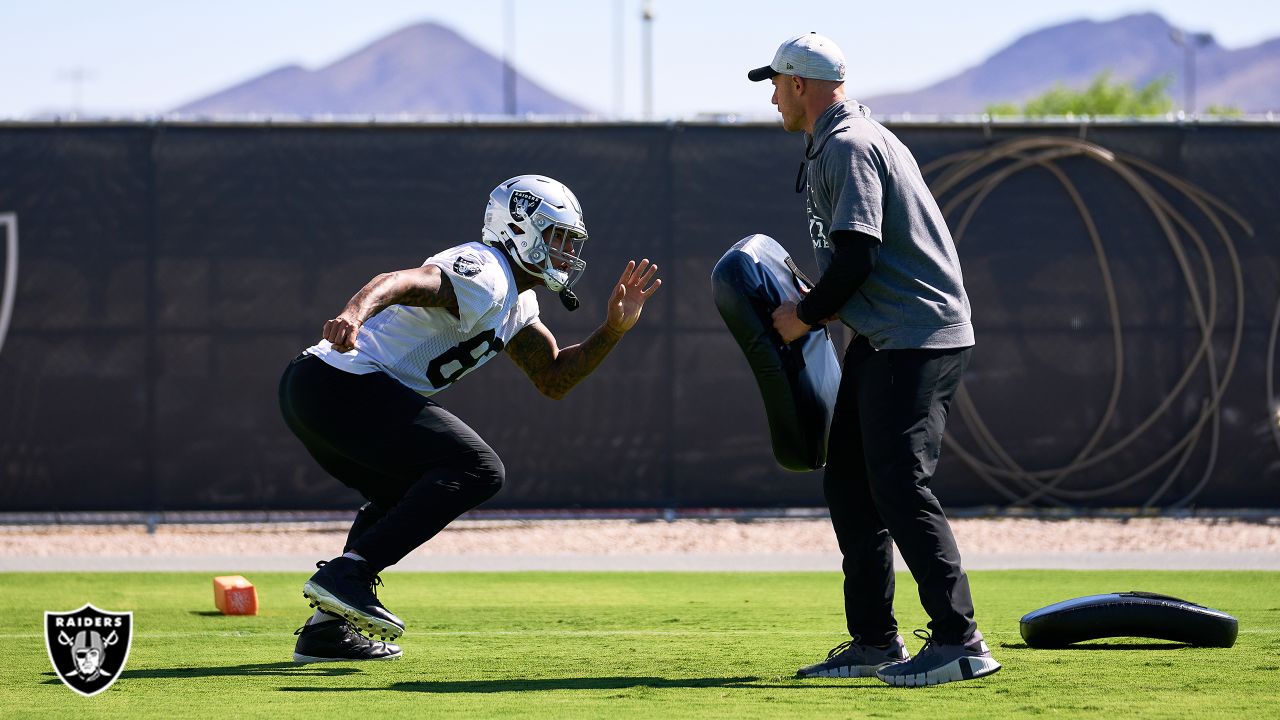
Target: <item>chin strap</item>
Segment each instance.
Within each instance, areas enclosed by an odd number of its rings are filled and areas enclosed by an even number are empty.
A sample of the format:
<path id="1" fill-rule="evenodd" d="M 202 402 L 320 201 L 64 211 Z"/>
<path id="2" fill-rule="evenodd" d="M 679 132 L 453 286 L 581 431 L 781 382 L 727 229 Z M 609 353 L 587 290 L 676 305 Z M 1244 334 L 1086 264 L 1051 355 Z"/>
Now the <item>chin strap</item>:
<path id="1" fill-rule="evenodd" d="M 563 288 L 558 294 L 559 298 L 566 310 L 571 312 L 579 309 L 580 303 L 576 295 L 568 288 Z"/>

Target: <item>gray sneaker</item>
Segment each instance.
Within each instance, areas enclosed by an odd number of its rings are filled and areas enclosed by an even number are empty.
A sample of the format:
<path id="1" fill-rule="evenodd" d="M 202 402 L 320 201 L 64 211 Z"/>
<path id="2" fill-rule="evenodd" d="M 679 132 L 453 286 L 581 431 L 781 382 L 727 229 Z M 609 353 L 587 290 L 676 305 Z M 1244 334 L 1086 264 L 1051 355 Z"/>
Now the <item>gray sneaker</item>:
<path id="1" fill-rule="evenodd" d="M 898 634 L 888 646 L 884 648 L 859 643 L 856 637 L 833 648 L 823 662 L 801 668 L 795 675 L 800 678 L 817 677 L 842 677 L 847 678 L 872 677 L 876 675 L 877 669 L 888 664 L 907 660 L 909 657 L 902 637 Z"/>
<path id="2" fill-rule="evenodd" d="M 909 660 L 888 665 L 879 669 L 875 674 L 879 679 L 891 685 L 909 687 L 927 686 L 956 681 L 974 679 L 995 673 L 1002 667 L 993 657 L 980 632 L 976 630 L 964 644 L 946 645 L 935 642 L 926 631 L 918 630 L 914 633 L 926 642 L 918 654 Z"/>

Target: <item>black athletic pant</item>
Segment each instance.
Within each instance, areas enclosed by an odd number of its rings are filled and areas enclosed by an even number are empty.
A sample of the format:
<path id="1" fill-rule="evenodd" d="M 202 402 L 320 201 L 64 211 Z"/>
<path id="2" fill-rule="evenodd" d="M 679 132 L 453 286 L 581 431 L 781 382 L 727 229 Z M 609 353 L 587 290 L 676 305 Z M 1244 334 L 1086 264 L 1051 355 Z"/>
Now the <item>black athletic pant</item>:
<path id="1" fill-rule="evenodd" d="M 943 350 L 875 350 L 859 335 L 847 352 L 830 433 L 824 491 L 843 558 L 845 610 L 849 633 L 867 644 L 887 644 L 899 632 L 893 611 L 894 581 L 892 545 L 894 541 L 917 583 L 921 603 L 931 619 L 929 626 L 937 643 L 960 644 L 976 629 L 969 585 L 949 523 L 928 484 L 937 466 L 948 408 L 969 358 L 971 348 Z"/>
<path id="2" fill-rule="evenodd" d="M 496 454 L 471 428 L 437 404 L 381 372 L 356 375 L 329 366 L 316 356 L 302 355 L 290 362 L 281 379 L 279 391 L 281 409 L 286 423 L 325 471 L 369 500 L 358 514 L 349 534 L 346 549 L 364 557 L 375 572 L 393 564 L 432 537 L 460 515 L 495 495 L 504 482 L 504 467 Z"/>

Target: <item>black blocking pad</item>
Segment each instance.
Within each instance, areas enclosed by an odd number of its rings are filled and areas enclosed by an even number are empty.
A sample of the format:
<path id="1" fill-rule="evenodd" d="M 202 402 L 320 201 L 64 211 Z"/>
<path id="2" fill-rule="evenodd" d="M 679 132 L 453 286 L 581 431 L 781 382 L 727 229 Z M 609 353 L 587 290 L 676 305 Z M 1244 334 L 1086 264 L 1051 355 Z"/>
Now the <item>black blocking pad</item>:
<path id="1" fill-rule="evenodd" d="M 798 301 L 802 296 L 800 286 L 809 286 L 786 252 L 773 238 L 756 234 L 736 242 L 715 265 L 712 274 L 713 298 L 721 315 L 749 363 L 764 402 L 775 459 L 784 469 L 801 472 L 821 468 L 826 464 L 827 438 L 840 380 L 840 367 L 827 330 L 820 326 L 789 345 L 783 343 L 772 327 L 771 313 L 784 301 Z"/>
<path id="2" fill-rule="evenodd" d="M 1173 597 L 1140 591 L 1081 597 L 1056 603 L 1031 612 L 1021 618 L 1020 632 L 1027 645 L 1033 648 L 1059 648 L 1081 641 L 1114 637 L 1135 637 L 1152 638 L 1208 647 L 1232 647 L 1237 636 L 1238 621 L 1226 613 Z"/>

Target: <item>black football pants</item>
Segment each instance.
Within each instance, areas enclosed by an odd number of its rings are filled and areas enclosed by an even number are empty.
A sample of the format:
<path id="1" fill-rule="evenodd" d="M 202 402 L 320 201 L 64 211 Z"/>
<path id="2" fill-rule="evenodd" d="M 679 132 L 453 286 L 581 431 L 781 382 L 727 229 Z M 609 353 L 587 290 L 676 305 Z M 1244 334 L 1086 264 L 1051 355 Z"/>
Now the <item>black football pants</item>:
<path id="1" fill-rule="evenodd" d="M 850 634 L 869 644 L 887 644 L 899 632 L 892 607 L 895 587 L 892 548 L 894 541 L 917 583 L 920 600 L 929 617 L 932 635 L 938 643 L 959 644 L 976 629 L 969 585 L 951 529 L 939 502 L 928 486 L 937 464 L 949 407 L 972 349 L 875 351 L 861 335 L 848 348 L 830 432 L 824 492 L 843 559 L 846 620 Z"/>
<path id="2" fill-rule="evenodd" d="M 504 466 L 493 450 L 467 425 L 439 405 L 381 372 L 357 375 L 333 368 L 317 357 L 303 354 L 288 364 L 278 387 L 281 409 L 287 425 L 325 471 L 369 500 L 359 511 L 348 536 L 346 549 L 364 557 L 375 572 L 395 563 L 434 536 L 457 517 L 495 495 L 504 482 Z"/>

